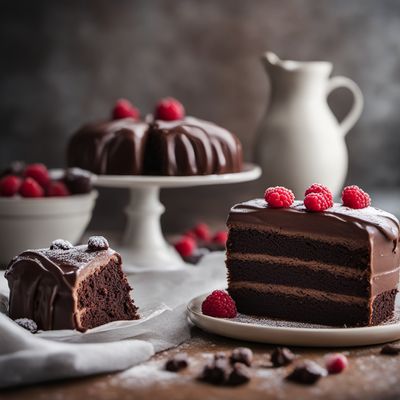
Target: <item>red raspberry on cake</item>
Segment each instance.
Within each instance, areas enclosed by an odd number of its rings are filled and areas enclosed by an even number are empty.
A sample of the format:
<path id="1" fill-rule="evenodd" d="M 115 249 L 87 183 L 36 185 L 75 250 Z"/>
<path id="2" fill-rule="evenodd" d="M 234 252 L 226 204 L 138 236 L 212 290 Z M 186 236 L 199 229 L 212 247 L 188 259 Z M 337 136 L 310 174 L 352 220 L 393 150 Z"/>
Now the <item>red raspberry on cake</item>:
<path id="1" fill-rule="evenodd" d="M 0 195 L 3 196 L 7 197 L 11 197 L 17 194 L 19 190 L 22 183 L 22 180 L 18 177 L 13 175 L 9 175 L 4 177 L 0 180 Z"/>
<path id="2" fill-rule="evenodd" d="M 304 200 L 304 204 L 307 210 L 313 212 L 322 212 L 332 206 L 332 204 L 329 199 L 327 199 L 325 195 L 322 193 L 310 193 L 308 194 L 307 194 Z"/>
<path id="3" fill-rule="evenodd" d="M 140 113 L 138 109 L 132 105 L 132 103 L 125 99 L 119 99 L 115 104 L 115 105 L 112 112 L 112 118 L 113 120 L 126 118 L 131 118 L 135 120 L 139 120 L 140 116 Z"/>
<path id="4" fill-rule="evenodd" d="M 160 120 L 169 121 L 180 120 L 184 118 L 185 114 L 185 110 L 182 104 L 177 100 L 171 97 L 167 97 L 162 99 L 157 103 L 155 111 L 155 118 Z"/>
<path id="5" fill-rule="evenodd" d="M 237 314 L 236 304 L 232 298 L 229 294 L 222 290 L 215 290 L 203 301 L 202 306 L 202 314 L 210 316 L 220 318 L 235 318 Z"/>
<path id="6" fill-rule="evenodd" d="M 24 177 L 28 178 L 33 178 L 42 188 L 46 188 L 50 181 L 49 173 L 48 172 L 47 168 L 44 164 L 38 163 L 34 163 L 36 164 L 31 164 L 26 167 L 24 173 Z"/>
<path id="7" fill-rule="evenodd" d="M 295 197 L 291 190 L 280 186 L 272 187 L 267 188 L 264 194 L 264 198 L 270 208 L 289 208 L 293 204 Z"/>
<path id="8" fill-rule="evenodd" d="M 194 239 L 188 236 L 184 236 L 177 242 L 176 242 L 174 246 L 176 250 L 180 255 L 183 258 L 189 257 L 192 255 L 196 248 L 196 243 Z"/>
<path id="9" fill-rule="evenodd" d="M 330 207 L 334 206 L 333 205 L 333 195 L 329 188 L 326 186 L 321 184 L 315 183 L 314 183 L 306 190 L 305 195 L 306 196 L 311 193 L 319 193 L 323 195 L 326 199 Z"/>
<path id="10" fill-rule="evenodd" d="M 355 185 L 351 185 L 344 188 L 342 192 L 342 201 L 344 206 L 355 209 L 360 209 L 365 208 L 370 206 L 371 200 L 369 194 L 363 191 L 362 189 Z"/>
<path id="11" fill-rule="evenodd" d="M 44 195 L 44 190 L 33 178 L 27 177 L 22 183 L 19 192 L 21 196 L 31 198 L 36 198 L 43 197 Z"/>
<path id="12" fill-rule="evenodd" d="M 46 195 L 49 197 L 63 197 L 71 195 L 68 189 L 64 183 L 59 181 L 54 181 L 49 184 L 46 190 Z"/>
<path id="13" fill-rule="evenodd" d="M 211 237 L 210 230 L 207 224 L 203 223 L 199 223 L 193 228 L 193 232 L 195 236 L 198 240 L 207 241 L 205 242 L 210 241 Z"/>

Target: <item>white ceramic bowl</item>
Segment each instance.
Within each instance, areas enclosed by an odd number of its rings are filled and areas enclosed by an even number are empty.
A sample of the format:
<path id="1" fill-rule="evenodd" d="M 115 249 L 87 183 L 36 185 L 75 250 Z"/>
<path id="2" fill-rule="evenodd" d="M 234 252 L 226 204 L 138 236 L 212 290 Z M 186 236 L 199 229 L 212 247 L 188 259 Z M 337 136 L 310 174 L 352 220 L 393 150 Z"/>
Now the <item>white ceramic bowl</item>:
<path id="1" fill-rule="evenodd" d="M 74 244 L 80 239 L 91 218 L 93 210 L 98 193 L 93 189 L 91 193 L 64 197 L 34 198 L 10 198 L 0 197 L 0 266 L 6 266 L 12 258 L 27 249 L 32 249 L 49 247 L 52 241 L 59 238 L 67 240 Z"/>

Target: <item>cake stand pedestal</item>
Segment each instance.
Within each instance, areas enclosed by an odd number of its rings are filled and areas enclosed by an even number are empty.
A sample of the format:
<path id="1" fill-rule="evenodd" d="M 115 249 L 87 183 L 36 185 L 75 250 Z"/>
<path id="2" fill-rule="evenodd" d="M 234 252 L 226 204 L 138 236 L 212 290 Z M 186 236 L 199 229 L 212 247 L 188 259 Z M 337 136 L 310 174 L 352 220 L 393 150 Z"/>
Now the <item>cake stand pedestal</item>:
<path id="1" fill-rule="evenodd" d="M 125 211 L 127 218 L 127 223 L 120 248 L 117 249 L 129 263 L 139 267 L 153 268 L 174 269 L 180 268 L 184 263 L 173 247 L 168 244 L 162 233 L 160 219 L 165 209 L 159 200 L 159 193 L 161 188 L 172 188 L 239 183 L 257 179 L 261 174 L 261 169 L 255 164 L 245 164 L 242 172 L 218 175 L 186 176 L 155 176 L 99 175 L 94 178 L 94 184 L 99 187 L 120 188 L 127 188 L 130 192 L 130 199 Z"/>

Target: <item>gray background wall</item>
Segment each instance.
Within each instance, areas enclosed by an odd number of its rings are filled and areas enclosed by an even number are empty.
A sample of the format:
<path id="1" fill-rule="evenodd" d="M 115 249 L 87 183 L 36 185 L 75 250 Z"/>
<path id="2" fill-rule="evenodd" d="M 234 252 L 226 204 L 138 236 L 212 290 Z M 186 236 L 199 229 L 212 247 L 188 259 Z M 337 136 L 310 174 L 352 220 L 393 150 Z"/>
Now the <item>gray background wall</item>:
<path id="1" fill-rule="evenodd" d="M 107 117 L 116 98 L 129 97 L 143 112 L 149 112 L 158 98 L 171 94 L 181 100 L 190 114 L 217 122 L 237 133 L 244 145 L 246 158 L 251 159 L 256 127 L 266 108 L 268 96 L 267 80 L 259 60 L 260 54 L 269 48 L 283 57 L 303 60 L 324 59 L 334 62 L 334 74 L 346 75 L 358 82 L 365 96 L 365 110 L 360 121 L 347 138 L 351 158 L 348 181 L 357 183 L 368 189 L 398 187 L 400 182 L 399 156 L 400 152 L 400 3 L 395 0 L 370 1 L 366 0 L 257 0 L 245 1 L 237 0 L 215 1 L 207 0 L 93 1 L 50 1 L 2 2 L 0 9 L 0 124 L 1 128 L 0 162 L 3 166 L 13 159 L 44 162 L 53 167 L 64 165 L 64 151 L 69 135 L 84 122 Z M 229 206 L 234 202 L 262 194 L 263 188 L 253 183 L 239 186 L 171 190 L 163 192 L 162 197 L 169 211 L 164 218 L 164 223 L 169 232 L 182 229 L 199 219 L 222 224 Z M 120 209 L 127 199 L 123 191 L 106 190 L 102 193 L 92 225 L 98 228 L 113 228 L 122 226 L 123 218 Z M 340 117 L 351 103 L 346 93 L 336 93 L 331 104 Z M 110 212 L 110 203 L 115 204 L 115 212 Z"/>

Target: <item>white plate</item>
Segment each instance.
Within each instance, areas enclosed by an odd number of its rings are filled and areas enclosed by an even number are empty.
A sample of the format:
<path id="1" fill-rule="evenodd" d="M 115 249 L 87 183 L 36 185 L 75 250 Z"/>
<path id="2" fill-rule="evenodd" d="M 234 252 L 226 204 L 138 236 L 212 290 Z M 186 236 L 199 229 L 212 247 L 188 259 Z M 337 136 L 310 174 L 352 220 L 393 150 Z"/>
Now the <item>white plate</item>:
<path id="1" fill-rule="evenodd" d="M 119 187 L 123 188 L 132 186 L 137 187 L 156 186 L 164 188 L 199 186 L 221 184 L 225 184 L 245 182 L 257 179 L 261 174 L 261 168 L 255 164 L 245 163 L 241 172 L 234 173 L 205 175 L 185 176 L 158 176 L 136 175 L 98 175 L 94 177 L 94 184 L 98 186 L 107 187 Z"/>
<path id="2" fill-rule="evenodd" d="M 294 346 L 323 347 L 360 346 L 379 344 L 400 339 L 400 321 L 372 327 L 349 328 L 311 327 L 298 327 L 302 325 L 296 323 L 297 327 L 289 326 L 294 323 L 282 321 L 276 321 L 245 316 L 229 319 L 223 319 L 211 317 L 202 314 L 201 309 L 202 302 L 208 294 L 205 294 L 192 299 L 187 306 L 188 316 L 193 323 L 200 328 L 206 331 L 230 338 L 256 342 Z"/>

